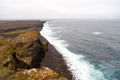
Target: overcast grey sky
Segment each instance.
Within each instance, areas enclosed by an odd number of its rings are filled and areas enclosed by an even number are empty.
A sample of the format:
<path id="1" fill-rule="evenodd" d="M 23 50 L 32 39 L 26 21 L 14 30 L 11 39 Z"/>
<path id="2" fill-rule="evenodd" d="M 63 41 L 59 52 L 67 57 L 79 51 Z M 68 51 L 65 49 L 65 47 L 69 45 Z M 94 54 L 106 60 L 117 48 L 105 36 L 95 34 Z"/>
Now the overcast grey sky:
<path id="1" fill-rule="evenodd" d="M 0 0 L 0 19 L 33 19 L 50 18 L 120 18 L 120 0 Z"/>

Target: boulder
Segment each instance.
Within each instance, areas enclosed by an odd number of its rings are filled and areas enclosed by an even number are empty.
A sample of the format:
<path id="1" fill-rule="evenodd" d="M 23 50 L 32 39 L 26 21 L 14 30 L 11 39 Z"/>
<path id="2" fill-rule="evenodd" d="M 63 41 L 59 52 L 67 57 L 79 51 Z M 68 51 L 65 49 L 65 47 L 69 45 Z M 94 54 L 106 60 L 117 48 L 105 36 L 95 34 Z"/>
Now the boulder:
<path id="1" fill-rule="evenodd" d="M 42 69 L 38 69 L 34 68 L 27 70 L 20 71 L 15 74 L 10 76 L 8 79 L 9 80 L 69 80 L 66 78 L 61 76 L 57 73 L 51 69 L 47 67 L 43 67 Z"/>

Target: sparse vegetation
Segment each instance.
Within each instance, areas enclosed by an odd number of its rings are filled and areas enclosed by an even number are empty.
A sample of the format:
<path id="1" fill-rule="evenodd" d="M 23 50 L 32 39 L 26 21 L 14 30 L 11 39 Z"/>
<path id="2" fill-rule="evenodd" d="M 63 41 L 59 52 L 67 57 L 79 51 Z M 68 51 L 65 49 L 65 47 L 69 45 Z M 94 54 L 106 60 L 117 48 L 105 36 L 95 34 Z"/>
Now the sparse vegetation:
<path id="1" fill-rule="evenodd" d="M 14 80 L 23 80 L 20 76 L 16 75 L 14 78 Z"/>
<path id="2" fill-rule="evenodd" d="M 1 33 L 2 34 L 6 34 L 4 35 L 11 34 L 18 34 L 26 32 L 26 30 L 15 30 L 17 31 L 13 31 Z"/>
<path id="3" fill-rule="evenodd" d="M 33 80 L 59 80 L 60 77 L 59 74 L 52 70 L 46 67 L 39 70 L 40 64 L 45 55 L 45 51 L 46 53 L 48 50 L 48 42 L 46 41 L 41 42 L 39 39 L 40 35 L 38 31 L 35 30 L 31 31 L 27 31 L 23 28 L 26 28 L 36 26 L 40 27 L 39 25 L 39 20 L 36 25 L 36 22 L 29 22 L 29 21 L 24 23 L 24 20 L 23 22 L 21 21 L 20 23 L 16 21 L 15 23 L 11 23 L 10 21 L 4 23 L 0 23 L 0 35 L 2 35 L 0 38 L 0 80 Z M 63 78 L 65 79 L 60 79 L 63 80 L 67 80 L 67 78 Z M 12 37 L 10 36 L 15 35 L 17 36 Z M 5 36 L 4 35 L 9 35 L 7 37 Z M 5 27 L 6 25 L 7 27 L 7 28 Z M 27 74 L 24 73 L 28 72 L 27 73 Z M 15 56 L 14 54 L 15 52 Z"/>

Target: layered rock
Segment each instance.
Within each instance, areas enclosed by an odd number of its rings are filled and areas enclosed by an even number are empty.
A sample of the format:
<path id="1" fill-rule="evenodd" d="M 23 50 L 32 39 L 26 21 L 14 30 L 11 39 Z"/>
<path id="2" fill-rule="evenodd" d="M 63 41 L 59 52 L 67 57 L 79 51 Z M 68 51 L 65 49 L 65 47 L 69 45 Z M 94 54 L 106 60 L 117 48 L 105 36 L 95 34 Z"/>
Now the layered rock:
<path id="1" fill-rule="evenodd" d="M 40 64 L 40 63 L 44 57 L 45 56 L 45 52 L 46 52 L 42 43 L 39 39 L 39 33 L 36 31 L 31 31 L 21 34 L 15 38 L 11 38 L 7 39 L 4 40 L 4 43 L 0 43 L 2 44 L 2 48 L 6 50 L 0 50 L 2 51 L 6 51 L 1 53 L 4 55 L 8 54 L 7 55 L 6 57 L 9 56 L 9 60 L 8 58 L 7 60 L 7 64 L 6 63 L 4 65 L 6 64 L 6 66 L 7 66 L 8 63 L 8 67 L 10 63 L 11 65 L 11 62 L 15 64 L 14 65 L 18 63 L 22 61 L 29 65 L 30 65 L 31 68 L 39 68 Z M 23 64 L 20 63 L 19 65 L 19 66 Z M 3 60 L 5 61 L 5 59 Z"/>
<path id="2" fill-rule="evenodd" d="M 0 79 L 4 80 L 8 79 L 9 80 L 15 80 L 17 75 L 18 77 L 22 76 L 26 76 L 25 77 L 24 79 L 17 79 L 20 80 L 28 80 L 28 78 L 32 75 L 31 79 L 38 80 L 67 80 L 62 77 L 59 76 L 59 74 L 48 68 L 39 69 L 35 69 L 40 67 L 40 64 L 42 60 L 45 56 L 45 54 L 48 50 L 48 42 L 45 41 L 41 42 L 39 38 L 40 36 L 39 32 L 37 31 L 27 31 L 23 33 L 22 33 L 18 36 L 14 38 L 6 38 L 0 37 Z M 25 71 L 31 72 L 31 75 L 25 74 L 24 75 Z M 38 74 L 38 73 L 42 73 L 43 74 Z M 63 78 L 64 79 L 59 79 L 59 78 Z M 29 69 L 31 70 L 28 70 Z M 51 75 L 52 74 L 54 75 Z M 44 77 L 45 76 L 47 77 Z"/>

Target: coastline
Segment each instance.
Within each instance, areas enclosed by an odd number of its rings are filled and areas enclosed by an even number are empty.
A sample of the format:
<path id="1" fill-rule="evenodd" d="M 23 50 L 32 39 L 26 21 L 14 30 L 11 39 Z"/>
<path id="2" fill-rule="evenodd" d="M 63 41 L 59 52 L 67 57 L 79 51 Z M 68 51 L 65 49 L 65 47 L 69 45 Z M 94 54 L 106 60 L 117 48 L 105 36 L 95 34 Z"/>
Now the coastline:
<path id="1" fill-rule="evenodd" d="M 74 80 L 72 79 L 72 75 L 70 71 L 69 71 L 67 66 L 63 59 L 62 55 L 56 50 L 54 46 L 50 44 L 49 41 L 42 36 L 38 37 L 40 38 L 40 41 L 47 41 L 49 43 L 48 47 L 48 52 L 45 53 L 45 57 L 43 59 L 41 63 L 40 68 L 44 67 L 48 67 L 52 69 L 58 73 L 62 76 L 66 77 L 70 80 Z M 29 30 L 27 31 L 33 30 L 37 30 L 38 32 L 41 31 L 44 26 L 42 25 L 46 22 L 44 21 L 2 21 L 2 22 L 0 21 L 1 22 L 0 25 L 1 26 L 2 26 L 0 29 L 0 36 L 9 37 L 16 37 L 19 33 L 11 34 L 12 33 L 8 34 L 2 34 L 4 33 L 8 33 L 12 31 L 25 30 Z"/>
<path id="2" fill-rule="evenodd" d="M 63 59 L 62 55 L 56 50 L 54 46 L 49 43 L 48 48 L 48 52 L 46 52 L 45 57 L 42 61 L 41 63 L 41 67 L 47 66 L 48 67 L 54 70 L 62 76 L 66 77 L 70 80 L 74 80 L 72 79 L 72 75 L 70 71 L 69 71 L 67 66 Z M 45 41 L 50 42 L 48 41 L 43 37 L 40 37 L 41 42 L 42 41 Z"/>

